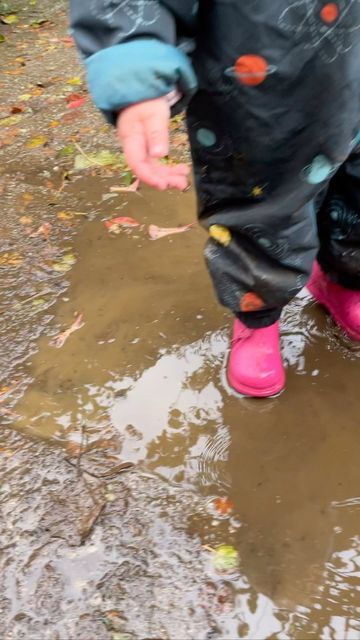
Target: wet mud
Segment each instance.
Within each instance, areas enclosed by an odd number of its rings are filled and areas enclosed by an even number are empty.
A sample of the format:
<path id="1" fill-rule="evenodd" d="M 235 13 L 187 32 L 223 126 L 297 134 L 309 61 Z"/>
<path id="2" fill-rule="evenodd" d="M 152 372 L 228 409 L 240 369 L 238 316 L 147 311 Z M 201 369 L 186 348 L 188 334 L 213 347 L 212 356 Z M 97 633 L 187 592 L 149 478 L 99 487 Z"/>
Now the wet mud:
<path id="1" fill-rule="evenodd" d="M 204 233 L 197 225 L 182 234 L 150 241 L 148 224 L 170 227 L 194 222 L 195 194 L 159 194 L 142 187 L 139 193 L 116 193 L 110 188 L 119 183 L 117 173 L 99 169 L 69 176 L 60 199 L 53 202 L 69 161 L 27 152 L 20 161 L 16 144 L 8 153 L 1 177 L 6 215 L 1 223 L 0 268 L 1 343 L 0 522 L 0 637 L 6 640 L 159 640 L 236 638 L 263 639 L 359 639 L 360 500 L 359 495 L 359 419 L 360 347 L 348 340 L 304 290 L 282 314 L 282 347 L 287 370 L 287 389 L 280 397 L 261 401 L 235 398 L 226 386 L 224 371 L 232 317 L 216 303 L 202 258 Z M 52 226 L 50 240 L 21 231 L 19 216 L 34 216 L 32 231 L 47 220 Z M 219 571 L 214 560 L 219 545 L 228 545 L 238 559 L 230 571 Z M 112 235 L 103 222 L 116 216 L 132 216 L 141 224 Z M 69 327 L 81 313 L 84 325 L 69 336 L 62 348 L 53 347 L 53 337 Z M 65 255 L 72 255 L 68 271 L 53 270 Z M 61 212 L 81 211 L 83 216 L 57 216 Z M 25 208 L 23 193 L 33 194 Z"/>

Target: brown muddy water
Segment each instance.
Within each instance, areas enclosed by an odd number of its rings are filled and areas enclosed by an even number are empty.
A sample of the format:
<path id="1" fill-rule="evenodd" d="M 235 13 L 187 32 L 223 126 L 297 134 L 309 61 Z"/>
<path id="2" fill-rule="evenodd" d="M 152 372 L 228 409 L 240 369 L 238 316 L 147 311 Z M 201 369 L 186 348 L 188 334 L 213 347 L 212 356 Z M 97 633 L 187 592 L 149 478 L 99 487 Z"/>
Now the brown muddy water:
<path id="1" fill-rule="evenodd" d="M 224 359 L 229 342 L 230 316 L 216 304 L 202 259 L 203 232 L 196 227 L 183 234 L 150 242 L 146 225 L 175 226 L 193 221 L 195 208 L 193 194 L 159 194 L 143 189 L 140 194 L 112 195 L 103 200 L 109 183 L 87 176 L 70 185 L 83 209 L 99 212 L 80 223 L 74 250 L 77 260 L 55 305 L 40 314 L 46 327 L 41 338 L 31 341 L 33 354 L 18 365 L 26 389 L 13 410 L 19 417 L 7 416 L 1 439 L 2 483 L 0 637 L 6 640 L 27 640 L 234 639 L 359 639 L 360 512 L 359 427 L 360 349 L 345 338 L 304 290 L 285 311 L 282 322 L 282 344 L 288 375 L 287 390 L 279 398 L 257 401 L 233 397 L 223 384 Z M 214 549 L 223 544 L 230 545 L 238 551 L 239 566 L 230 573 L 219 573 L 213 565 Z M 133 216 L 145 226 L 112 236 L 102 222 L 110 214 Z M 52 335 L 68 327 L 81 311 L 85 323 L 59 350 L 50 345 Z M 214 508 L 214 498 L 226 496 L 233 509 L 221 515 Z M 7 323 L 4 344 L 13 340 Z M 17 316 L 14 312 L 13 334 L 18 337 Z M 125 462 L 134 464 L 124 471 Z"/>

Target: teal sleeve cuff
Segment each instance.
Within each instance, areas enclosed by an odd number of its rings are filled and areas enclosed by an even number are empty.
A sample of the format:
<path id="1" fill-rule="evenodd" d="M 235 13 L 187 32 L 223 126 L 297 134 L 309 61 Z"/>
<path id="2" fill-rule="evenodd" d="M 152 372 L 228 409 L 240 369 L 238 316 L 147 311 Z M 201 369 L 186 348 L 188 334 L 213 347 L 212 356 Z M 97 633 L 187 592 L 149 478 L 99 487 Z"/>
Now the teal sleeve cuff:
<path id="1" fill-rule="evenodd" d="M 97 107 L 102 110 L 109 121 L 114 123 L 118 112 L 122 109 L 132 104 L 166 95 L 175 89 L 187 96 L 193 95 L 197 87 L 196 76 L 188 57 L 180 50 L 173 46 L 152 38 L 134 40 L 104 49 L 89 57 L 86 61 L 88 82 L 91 95 Z"/>

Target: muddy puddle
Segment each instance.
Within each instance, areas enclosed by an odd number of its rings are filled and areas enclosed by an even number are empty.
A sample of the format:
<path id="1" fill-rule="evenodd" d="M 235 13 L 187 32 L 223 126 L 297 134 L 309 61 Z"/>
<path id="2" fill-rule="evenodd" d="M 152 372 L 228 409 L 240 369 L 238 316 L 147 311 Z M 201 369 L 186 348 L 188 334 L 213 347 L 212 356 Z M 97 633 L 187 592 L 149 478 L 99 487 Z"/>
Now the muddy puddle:
<path id="1" fill-rule="evenodd" d="M 195 213 L 193 193 L 164 195 L 146 191 L 104 199 L 105 183 L 82 177 L 73 187 L 83 204 L 101 212 L 81 224 L 74 250 L 77 261 L 68 277 L 70 284 L 51 311 L 53 316 L 38 344 L 38 350 L 23 367 L 30 384 L 14 409 L 20 417 L 4 431 L 2 454 L 6 470 L 2 487 L 3 520 L 1 637 L 7 640 L 138 639 L 294 638 L 359 639 L 359 416 L 360 350 L 342 336 L 322 310 L 313 304 L 305 289 L 283 314 L 282 339 L 288 377 L 287 389 L 280 398 L 258 401 L 234 398 L 224 384 L 224 363 L 229 341 L 230 315 L 216 304 L 202 260 L 203 231 L 195 227 L 180 235 L 150 242 L 146 225 L 175 226 L 192 222 Z M 239 559 L 234 571 L 222 573 L 214 569 L 214 549 L 225 544 L 236 550 Z M 111 235 L 102 222 L 111 213 L 136 217 L 143 226 Z M 81 312 L 85 325 L 70 336 L 62 348 L 51 347 L 51 337 L 69 326 Z M 217 497 L 226 497 L 226 508 L 222 513 L 213 508 Z"/>

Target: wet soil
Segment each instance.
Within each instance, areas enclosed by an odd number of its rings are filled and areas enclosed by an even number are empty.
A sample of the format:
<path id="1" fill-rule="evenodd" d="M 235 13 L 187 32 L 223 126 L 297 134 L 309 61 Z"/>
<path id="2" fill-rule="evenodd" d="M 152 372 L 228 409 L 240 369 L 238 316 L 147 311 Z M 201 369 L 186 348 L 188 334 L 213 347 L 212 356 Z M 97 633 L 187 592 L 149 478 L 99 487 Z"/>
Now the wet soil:
<path id="1" fill-rule="evenodd" d="M 3 127 L 1 181 L 3 210 L 0 244 L 0 371 L 1 375 L 0 490 L 0 637 L 6 640 L 87 640 L 259 638 L 314 638 L 359 639 L 359 416 L 360 348 L 347 340 L 304 290 L 285 311 L 282 320 L 282 345 L 288 373 L 287 390 L 278 398 L 258 401 L 235 398 L 225 386 L 224 367 L 232 318 L 215 301 L 202 259 L 203 233 L 197 226 L 182 234 L 151 242 L 147 225 L 178 226 L 195 220 L 194 192 L 159 194 L 142 187 L 137 194 L 110 191 L 123 180 L 122 168 L 92 166 L 84 171 L 73 171 L 75 155 L 117 150 L 112 133 L 88 102 L 80 109 L 68 109 L 66 99 L 74 91 L 86 94 L 82 85 L 68 85 L 68 80 L 81 74 L 73 47 L 67 43 L 66 18 L 61 4 L 42 7 L 35 18 L 20 10 L 18 24 L 7 28 L 2 61 L 3 118 L 19 114 L 19 121 Z M 222 573 L 214 564 L 215 550 L 225 543 L 238 552 L 238 566 Z M 103 221 L 120 215 L 136 217 L 141 226 L 110 234 Z M 51 345 L 54 336 L 69 327 L 81 312 L 85 323 L 59 349 Z M 177 154 L 187 155 L 181 122 L 174 123 L 173 142 Z M 11 108 L 26 103 L 30 110 L 11 115 Z M 30 143 L 41 134 L 48 139 L 38 147 Z M 218 496 L 225 497 L 225 510 L 216 508 Z M 45 17 L 51 22 L 38 27 L 30 24 Z M 25 67 L 14 59 L 26 57 Z"/>

